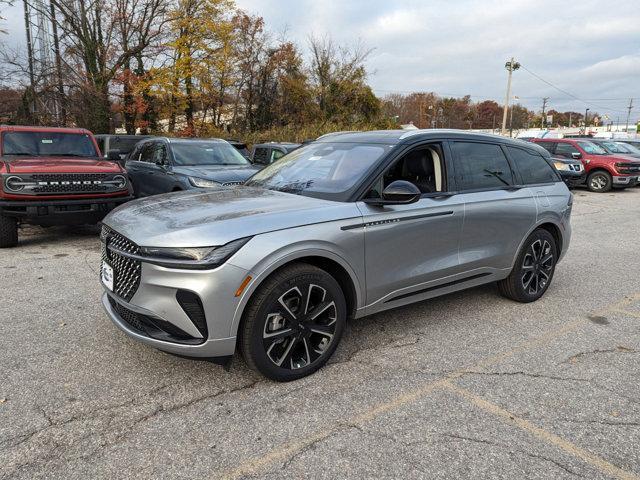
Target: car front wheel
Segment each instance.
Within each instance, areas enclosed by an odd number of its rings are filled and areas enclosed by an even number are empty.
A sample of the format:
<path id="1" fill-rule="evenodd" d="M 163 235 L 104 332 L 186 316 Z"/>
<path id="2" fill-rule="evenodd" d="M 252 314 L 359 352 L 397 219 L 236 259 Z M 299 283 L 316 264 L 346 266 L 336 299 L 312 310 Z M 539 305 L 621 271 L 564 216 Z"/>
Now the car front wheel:
<path id="1" fill-rule="evenodd" d="M 301 263 L 286 267 L 269 278 L 259 287 L 247 307 L 239 334 L 240 346 L 248 365 L 272 380 L 281 381 L 290 381 L 309 375 L 323 366 L 334 352 L 341 338 L 346 321 L 347 312 L 345 298 L 337 281 L 325 271 L 308 264 Z"/>
<path id="2" fill-rule="evenodd" d="M 608 172 L 602 171 L 597 171 L 592 173 L 588 176 L 587 183 L 588 189 L 593 192 L 602 193 L 610 191 L 612 187 L 612 176 Z"/>
<path id="3" fill-rule="evenodd" d="M 517 258 L 513 269 L 509 276 L 497 284 L 502 295 L 513 300 L 524 303 L 532 302 L 540 298 L 548 289 L 553 277 L 558 256 L 555 238 L 546 229 L 537 229 L 527 238 Z"/>

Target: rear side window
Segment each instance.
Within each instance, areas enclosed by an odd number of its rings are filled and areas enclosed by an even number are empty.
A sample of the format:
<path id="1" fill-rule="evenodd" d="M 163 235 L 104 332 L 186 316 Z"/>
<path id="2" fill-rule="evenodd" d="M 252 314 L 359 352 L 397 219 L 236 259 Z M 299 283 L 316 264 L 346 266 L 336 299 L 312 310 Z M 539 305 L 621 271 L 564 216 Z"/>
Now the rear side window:
<path id="1" fill-rule="evenodd" d="M 552 183 L 559 180 L 555 171 L 541 155 L 523 149 L 511 147 L 507 147 L 508 152 L 516 167 L 522 176 L 523 184 L 529 184 Z"/>
<path id="2" fill-rule="evenodd" d="M 554 148 L 556 144 L 555 142 L 540 142 L 536 144 L 542 147 L 551 153 L 555 152 L 554 151 Z"/>
<path id="3" fill-rule="evenodd" d="M 512 185 L 513 181 L 510 166 L 501 148 L 497 145 L 493 144 L 458 142 L 453 142 L 451 146 L 454 154 L 456 178 L 459 189 L 464 190 L 494 189 Z"/>

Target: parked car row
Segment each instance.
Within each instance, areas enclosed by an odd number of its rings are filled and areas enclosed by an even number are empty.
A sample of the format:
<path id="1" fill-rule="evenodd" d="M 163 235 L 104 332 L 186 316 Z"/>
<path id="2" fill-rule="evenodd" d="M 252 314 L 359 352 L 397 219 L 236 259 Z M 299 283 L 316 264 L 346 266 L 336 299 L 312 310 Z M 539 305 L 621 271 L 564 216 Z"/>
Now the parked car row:
<path id="1" fill-rule="evenodd" d="M 637 154 L 631 144 L 588 138 L 580 138 L 544 139 L 535 138 L 530 141 L 548 150 L 555 159 L 568 159 L 580 161 L 584 169 L 584 178 L 576 180 L 577 184 L 585 184 L 590 191 L 602 193 L 607 192 L 614 188 L 624 188 L 633 187 L 640 184 L 640 150 Z"/>

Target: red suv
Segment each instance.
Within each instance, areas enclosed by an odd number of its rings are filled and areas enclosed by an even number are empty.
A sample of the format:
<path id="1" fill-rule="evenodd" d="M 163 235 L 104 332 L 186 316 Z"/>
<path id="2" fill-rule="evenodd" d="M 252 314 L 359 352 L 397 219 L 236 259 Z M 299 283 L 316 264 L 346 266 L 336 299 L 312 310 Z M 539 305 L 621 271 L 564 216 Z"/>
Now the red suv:
<path id="1" fill-rule="evenodd" d="M 131 199 L 131 188 L 125 170 L 116 162 L 102 158 L 95 139 L 89 131 L 81 129 L 0 126 L 0 247 L 11 247 L 18 244 L 18 224 L 25 223 L 46 226 L 97 223 L 113 208 Z"/>
<path id="2" fill-rule="evenodd" d="M 590 191 L 597 192 L 606 192 L 614 188 L 623 188 L 635 186 L 640 182 L 640 161 L 636 161 L 631 157 L 610 154 L 600 146 L 591 142 L 586 138 L 573 139 L 566 138 L 562 139 L 533 139 L 532 141 L 545 148 L 554 156 L 581 160 L 584 166 L 586 174 L 586 184 Z"/>

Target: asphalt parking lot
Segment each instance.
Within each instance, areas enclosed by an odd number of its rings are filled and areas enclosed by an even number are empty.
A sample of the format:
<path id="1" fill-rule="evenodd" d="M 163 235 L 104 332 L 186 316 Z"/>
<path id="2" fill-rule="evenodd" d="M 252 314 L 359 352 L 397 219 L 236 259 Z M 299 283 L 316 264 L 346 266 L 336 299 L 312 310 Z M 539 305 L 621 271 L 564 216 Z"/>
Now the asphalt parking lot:
<path id="1" fill-rule="evenodd" d="M 351 322 L 332 363 L 313 376 L 288 384 L 275 384 L 250 371 L 238 357 L 228 372 L 213 364 L 187 360 L 161 353 L 125 337 L 104 315 L 99 300 L 99 243 L 96 229 L 25 229 L 20 248 L 0 251 L 0 478 L 9 478 L 483 478 L 640 478 L 640 257 L 636 254 L 640 229 L 640 188 L 603 195 L 576 190 L 572 244 L 546 295 L 538 303 L 522 305 L 500 298 L 494 285 L 478 288 Z"/>

